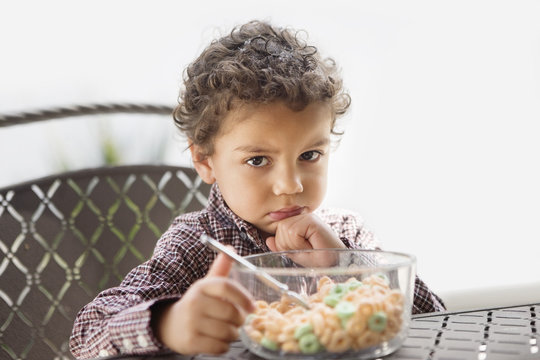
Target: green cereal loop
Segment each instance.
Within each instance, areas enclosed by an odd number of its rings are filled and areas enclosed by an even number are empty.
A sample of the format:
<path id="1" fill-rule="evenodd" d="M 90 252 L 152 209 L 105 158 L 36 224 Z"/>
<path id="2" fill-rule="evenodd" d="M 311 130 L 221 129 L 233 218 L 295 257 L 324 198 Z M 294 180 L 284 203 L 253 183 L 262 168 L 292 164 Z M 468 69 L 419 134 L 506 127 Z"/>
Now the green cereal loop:
<path id="1" fill-rule="evenodd" d="M 348 291 L 348 287 L 344 284 L 337 284 L 333 286 L 329 293 L 332 295 L 339 295 L 340 297 L 344 296 L 347 292 Z"/>
<path id="2" fill-rule="evenodd" d="M 368 325 L 369 329 L 375 332 L 381 332 L 385 330 L 387 323 L 387 317 L 386 313 L 382 311 L 378 311 L 371 315 L 369 319 L 368 320 Z"/>
<path id="3" fill-rule="evenodd" d="M 332 294 L 325 296 L 323 300 L 325 304 L 331 307 L 335 307 L 339 302 L 341 298 L 341 296 L 336 294 Z"/>
<path id="4" fill-rule="evenodd" d="M 376 273 L 375 275 L 380 278 L 384 280 L 387 284 L 389 283 L 389 279 L 387 275 L 383 273 Z"/>
<path id="5" fill-rule="evenodd" d="M 313 333 L 313 327 L 310 323 L 306 323 L 299 326 L 295 329 L 294 336 L 295 339 L 299 339 L 303 336 L 310 333 Z"/>
<path id="6" fill-rule="evenodd" d="M 361 281 L 352 281 L 348 283 L 347 284 L 348 290 L 355 290 L 360 287 L 364 285 L 363 284 Z"/>
<path id="7" fill-rule="evenodd" d="M 335 306 L 335 310 L 338 317 L 343 320 L 346 320 L 352 316 L 353 316 L 356 311 L 356 308 L 353 303 L 352 303 L 348 301 L 341 301 Z"/>
<path id="8" fill-rule="evenodd" d="M 319 352 L 322 348 L 322 347 L 317 338 L 315 334 L 311 333 L 310 333 L 303 335 L 299 340 L 299 348 L 301 352 L 307 354 L 311 354 Z"/>
<path id="9" fill-rule="evenodd" d="M 264 336 L 261 340 L 260 344 L 264 347 L 270 350 L 276 351 L 279 350 L 279 347 L 277 343 L 265 337 Z"/>

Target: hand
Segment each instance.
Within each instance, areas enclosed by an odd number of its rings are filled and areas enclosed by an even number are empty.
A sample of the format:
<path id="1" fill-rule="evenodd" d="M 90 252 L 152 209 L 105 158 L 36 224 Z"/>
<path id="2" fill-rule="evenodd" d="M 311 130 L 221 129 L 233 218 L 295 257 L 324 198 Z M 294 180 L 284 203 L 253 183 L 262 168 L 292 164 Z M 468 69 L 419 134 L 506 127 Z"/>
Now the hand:
<path id="1" fill-rule="evenodd" d="M 318 217 L 312 213 L 307 213 L 287 218 L 278 222 L 275 236 L 267 237 L 266 242 L 267 246 L 273 251 L 301 250 L 318 249 L 326 249 L 345 248 L 345 246 L 332 229 Z M 305 254 L 301 256 L 294 256 L 293 260 L 305 266 L 333 266 L 335 259 L 326 252 L 323 257 L 319 256 L 315 259 L 313 255 Z"/>
<path id="2" fill-rule="evenodd" d="M 180 300 L 168 305 L 158 316 L 156 320 L 157 337 L 161 342 L 172 350 L 182 354 L 189 355 L 202 353 L 211 354 L 219 354 L 228 351 L 230 342 L 238 339 L 238 328 L 243 324 L 247 314 L 254 311 L 254 301 L 251 295 L 240 285 L 227 277 L 233 261 L 224 254 L 219 254 L 205 277 L 193 283 Z"/>

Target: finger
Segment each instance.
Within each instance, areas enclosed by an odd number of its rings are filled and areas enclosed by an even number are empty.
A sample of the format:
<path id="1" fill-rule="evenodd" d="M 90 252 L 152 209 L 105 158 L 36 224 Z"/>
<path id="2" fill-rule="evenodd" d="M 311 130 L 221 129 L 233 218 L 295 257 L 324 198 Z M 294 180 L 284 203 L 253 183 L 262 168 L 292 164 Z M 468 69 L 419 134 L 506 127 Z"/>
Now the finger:
<path id="1" fill-rule="evenodd" d="M 232 261 L 229 257 L 224 254 L 220 253 L 216 258 L 212 264 L 207 274 L 207 277 L 216 276 L 227 277 L 232 265 Z"/>
<path id="2" fill-rule="evenodd" d="M 237 340 L 239 336 L 238 333 L 238 326 L 233 324 L 218 320 L 210 318 L 204 318 L 204 317 L 199 320 L 200 322 L 197 327 L 200 334 L 220 341 L 231 342 Z"/>
<path id="3" fill-rule="evenodd" d="M 266 238 L 266 244 L 271 251 L 274 252 L 278 251 L 276 245 L 276 240 L 275 236 L 271 236 L 271 237 Z"/>
<path id="4" fill-rule="evenodd" d="M 279 228 L 275 236 L 275 246 L 277 251 L 294 250 L 307 249 L 311 248 L 308 240 L 304 238 L 297 227 L 284 227 Z"/>
<path id="5" fill-rule="evenodd" d="M 253 297 L 245 288 L 231 279 L 214 277 L 215 278 L 208 278 L 204 284 L 202 290 L 205 295 L 221 300 L 226 299 L 227 302 L 239 306 L 247 312 L 253 312 L 255 308 Z"/>
<path id="6" fill-rule="evenodd" d="M 207 298 L 204 309 L 202 310 L 203 316 L 217 320 L 224 321 L 235 325 L 240 326 L 245 322 L 246 312 L 242 311 L 235 305 L 225 301 L 219 299 L 213 298 Z"/>

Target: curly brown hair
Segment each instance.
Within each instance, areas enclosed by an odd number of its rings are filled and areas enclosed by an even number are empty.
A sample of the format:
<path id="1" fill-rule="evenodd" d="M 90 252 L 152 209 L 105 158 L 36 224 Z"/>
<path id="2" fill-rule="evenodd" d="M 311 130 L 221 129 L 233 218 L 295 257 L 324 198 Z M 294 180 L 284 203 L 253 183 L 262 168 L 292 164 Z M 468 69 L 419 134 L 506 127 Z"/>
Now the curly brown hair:
<path id="1" fill-rule="evenodd" d="M 345 113 L 350 105 L 350 97 L 343 89 L 342 81 L 335 62 L 330 58 L 321 58 L 316 47 L 307 44 L 298 36 L 300 32 L 291 29 L 274 27 L 268 23 L 259 21 L 252 21 L 233 29 L 228 35 L 213 41 L 194 62 L 187 67 L 184 73 L 184 88 L 179 97 L 179 103 L 173 114 L 176 126 L 190 139 L 192 143 L 201 147 L 207 157 L 213 153 L 213 140 L 220 128 L 221 121 L 229 111 L 242 104 L 266 104 L 278 101 L 284 102 L 291 110 L 300 111 L 313 102 L 329 102 L 333 113 L 332 133 L 336 135 L 343 134 L 334 130 L 336 119 Z"/>

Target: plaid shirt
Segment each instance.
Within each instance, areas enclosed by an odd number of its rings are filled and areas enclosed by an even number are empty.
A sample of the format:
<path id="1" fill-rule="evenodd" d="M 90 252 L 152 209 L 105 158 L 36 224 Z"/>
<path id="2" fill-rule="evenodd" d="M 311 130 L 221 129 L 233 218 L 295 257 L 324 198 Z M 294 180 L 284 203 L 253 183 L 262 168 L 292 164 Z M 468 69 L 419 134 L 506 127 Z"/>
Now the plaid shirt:
<path id="1" fill-rule="evenodd" d="M 75 322 L 70 342 L 70 349 L 76 358 L 88 358 L 121 354 L 145 354 L 161 350 L 165 347 L 154 337 L 150 323 L 152 305 L 157 302 L 180 298 L 195 281 L 205 276 L 216 255 L 213 251 L 198 241 L 200 234 L 205 233 L 223 243 L 232 245 L 240 255 L 245 256 L 270 251 L 254 226 L 244 221 L 231 211 L 225 203 L 217 186 L 213 186 L 207 207 L 201 211 L 184 214 L 178 217 L 158 241 L 151 259 L 132 270 L 125 278 L 119 286 L 103 291 L 80 311 Z M 334 210 L 317 210 L 317 214 L 335 231 L 348 248 L 379 249 L 378 244 L 372 234 L 364 228 L 361 218 L 357 214 Z M 445 310 L 442 300 L 430 291 L 420 279 L 416 277 L 414 296 L 413 313 L 431 312 Z"/>

